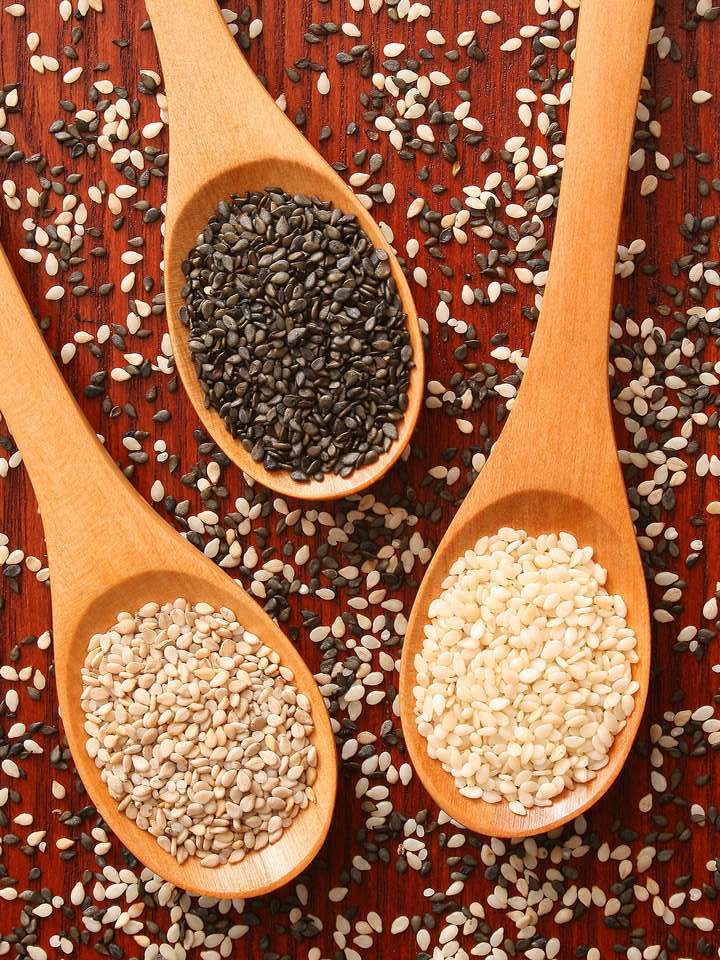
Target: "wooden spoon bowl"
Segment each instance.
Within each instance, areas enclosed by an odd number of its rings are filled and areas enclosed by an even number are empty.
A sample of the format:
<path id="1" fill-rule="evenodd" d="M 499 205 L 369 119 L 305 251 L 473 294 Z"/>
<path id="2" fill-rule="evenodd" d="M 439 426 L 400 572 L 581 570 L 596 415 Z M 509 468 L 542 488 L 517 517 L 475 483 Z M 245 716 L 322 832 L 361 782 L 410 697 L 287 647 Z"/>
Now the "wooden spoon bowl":
<path id="1" fill-rule="evenodd" d="M 221 898 L 257 896 L 288 882 L 312 860 L 325 839 L 333 814 L 337 774 L 334 738 L 324 701 L 302 657 L 279 628 L 228 575 L 169 527 L 127 482 L 97 440 L 52 360 L 4 254 L 0 251 L 0 405 L 28 469 L 42 514 L 52 581 L 53 641 L 56 682 L 63 724 L 77 770 L 96 808 L 116 836 L 143 863 L 160 876 L 188 892 Z M 296 688 L 308 696 L 315 727 L 312 739 L 319 753 L 314 803 L 300 813 L 275 844 L 247 854 L 242 862 L 215 868 L 203 867 L 193 856 L 182 864 L 160 847 L 154 838 L 119 811 L 86 748 L 85 715 L 81 707 L 81 672 L 91 635 L 111 628 L 119 611 L 135 611 L 149 601 L 165 602 L 180 598 L 233 609 L 240 623 L 279 653 L 282 663 L 294 670 Z"/>
<path id="2" fill-rule="evenodd" d="M 551 830 L 584 811 L 609 788 L 619 773 L 630 749 L 642 716 L 647 692 L 650 662 L 650 635 L 647 599 L 642 566 L 628 551 L 628 532 L 624 516 L 603 514 L 589 499 L 538 487 L 504 494 L 482 506 L 476 502 L 468 513 L 461 512 L 449 529 L 424 578 L 410 617 L 403 650 L 400 693 L 403 730 L 413 764 L 424 785 L 437 803 L 456 820 L 482 834 L 504 837 L 517 837 Z M 634 668 L 633 677 L 641 686 L 635 697 L 635 707 L 624 728 L 615 738 L 608 762 L 591 781 L 564 792 L 548 807 L 531 807 L 525 817 L 513 814 L 506 803 L 492 804 L 466 798 L 459 793 L 450 774 L 428 755 L 427 742 L 420 734 L 414 719 L 416 674 L 413 657 L 421 650 L 430 602 L 442 593 L 442 585 L 454 561 L 473 547 L 481 537 L 495 534 L 501 527 L 525 530 L 531 537 L 550 532 L 566 531 L 575 536 L 580 546 L 593 545 L 594 559 L 609 571 L 607 591 L 622 595 L 628 607 L 627 621 L 637 634 L 639 661 Z"/>
<path id="3" fill-rule="evenodd" d="M 336 763 L 333 740 L 326 709 L 313 679 L 297 650 L 283 637 L 279 643 L 279 628 L 269 629 L 266 623 L 255 622 L 250 629 L 281 654 L 283 664 L 293 669 L 296 684 L 311 700 L 315 731 L 313 736 L 320 758 L 317 778 L 313 788 L 318 801 L 299 813 L 278 842 L 246 855 L 242 862 L 211 868 L 203 867 L 197 858 L 190 858 L 182 864 L 159 846 L 154 838 L 117 810 L 117 804 L 100 778 L 100 771 L 85 749 L 84 713 L 79 708 L 82 686 L 80 668 L 84 662 L 90 635 L 108 630 L 120 610 L 136 611 L 146 603 L 183 597 L 193 603 L 204 601 L 216 607 L 227 607 L 236 612 L 241 623 L 249 624 L 245 616 L 249 611 L 238 603 L 239 588 L 226 574 L 216 578 L 183 569 L 160 569 L 143 571 L 114 584 L 90 602 L 73 625 L 65 627 L 63 619 L 53 614 L 56 674 L 64 726 L 77 769 L 100 814 L 129 850 L 161 877 L 192 893 L 221 897 L 249 897 L 263 894 L 287 882 L 310 863 L 326 836 L 333 813 L 336 784 Z"/>
<path id="4" fill-rule="evenodd" d="M 177 368 L 192 403 L 207 432 L 245 473 L 282 495 L 307 500 L 330 499 L 355 494 L 383 476 L 399 458 L 410 439 L 421 407 L 424 384 L 424 362 L 421 332 L 408 284 L 392 248 L 375 222 L 348 187 L 273 102 L 248 65 L 230 35 L 214 0 L 183 0 L 183 16 L 177 14 L 176 0 L 146 0 L 161 58 L 170 111 L 171 151 L 164 268 L 168 323 Z M 378 460 L 344 477 L 329 473 L 320 481 L 296 482 L 287 471 L 270 471 L 253 459 L 240 440 L 233 438 L 218 413 L 207 406 L 188 346 L 188 331 L 180 319 L 184 278 L 181 266 L 220 202 L 231 195 L 278 186 L 290 194 L 315 195 L 347 213 L 354 214 L 375 247 L 387 252 L 404 311 L 414 356 L 405 415 L 398 425 L 398 437 Z M 201 55 L 203 59 L 203 78 L 197 77 Z"/>
<path id="5" fill-rule="evenodd" d="M 608 789 L 622 768 L 640 722 L 647 693 L 651 647 L 649 612 L 642 568 L 617 455 L 610 411 L 607 356 L 617 238 L 631 137 L 653 0 L 583 0 L 576 50 L 571 115 L 551 263 L 538 326 L 520 392 L 488 462 L 468 494 L 438 548 L 415 601 L 404 642 L 400 686 L 401 720 L 410 754 L 425 786 L 443 809 L 465 825 L 483 834 L 517 837 L 553 829 L 582 812 Z M 633 711 L 611 747 L 608 763 L 591 782 L 562 793 L 550 806 L 531 808 L 525 817 L 511 813 L 506 803 L 491 804 L 462 797 L 438 761 L 431 760 L 415 722 L 415 656 L 422 648 L 429 604 L 440 592 L 452 563 L 484 535 L 496 533 L 504 525 L 533 534 L 570 532 L 582 546 L 592 546 L 596 560 L 608 571 L 608 591 L 621 594 L 628 608 L 628 625 L 636 632 L 639 660 L 632 674 L 640 686 Z"/>

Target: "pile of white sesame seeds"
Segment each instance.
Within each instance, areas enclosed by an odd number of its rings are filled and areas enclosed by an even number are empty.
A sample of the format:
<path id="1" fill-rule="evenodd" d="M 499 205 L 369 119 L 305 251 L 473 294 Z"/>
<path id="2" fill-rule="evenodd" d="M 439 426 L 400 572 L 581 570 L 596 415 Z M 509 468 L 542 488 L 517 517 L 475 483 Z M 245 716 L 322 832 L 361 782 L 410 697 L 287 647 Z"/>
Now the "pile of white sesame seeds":
<path id="1" fill-rule="evenodd" d="M 528 536 L 525 531 L 503 528 L 495 535 L 482 538 L 452 564 L 441 595 L 431 602 L 422 650 L 415 658 L 416 681 L 414 687 L 416 722 L 430 755 L 451 773 L 462 796 L 491 803 L 507 801 L 512 812 L 523 817 L 532 806 L 547 806 L 566 789 L 591 781 L 608 760 L 609 750 L 633 709 L 638 685 L 632 678 L 632 665 L 637 662 L 636 637 L 626 623 L 625 601 L 605 591 L 606 571 L 594 561 L 592 547 L 581 547 L 569 533 Z"/>
<path id="2" fill-rule="evenodd" d="M 86 714 L 87 749 L 120 809 L 182 863 L 193 855 L 206 867 L 239 862 L 249 852 L 277 842 L 299 812 L 314 800 L 317 755 L 310 739 L 313 729 L 309 700 L 293 686 L 293 672 L 281 664 L 278 654 L 240 626 L 231 610 L 179 599 L 169 604 L 148 603 L 135 614 L 121 613 L 109 632 L 92 636 L 82 672 L 82 707 Z"/>

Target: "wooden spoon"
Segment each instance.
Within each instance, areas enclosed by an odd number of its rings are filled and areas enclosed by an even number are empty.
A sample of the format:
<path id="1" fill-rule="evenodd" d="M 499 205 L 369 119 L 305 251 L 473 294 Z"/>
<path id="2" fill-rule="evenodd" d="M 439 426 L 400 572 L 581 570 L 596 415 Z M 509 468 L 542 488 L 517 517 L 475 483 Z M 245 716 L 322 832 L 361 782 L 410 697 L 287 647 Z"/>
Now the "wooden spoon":
<path id="1" fill-rule="evenodd" d="M 518 399 L 485 467 L 454 518 L 431 563 L 415 601 L 404 642 L 400 688 L 402 724 L 411 757 L 426 788 L 446 813 L 474 830 L 487 835 L 518 837 L 552 829 L 581 813 L 608 789 L 622 768 L 640 722 L 647 691 L 650 662 L 650 625 L 644 578 L 618 460 L 610 412 L 607 351 L 616 248 L 630 144 L 653 0 L 583 0 L 577 44 L 570 125 L 550 270 L 537 331 Z M 439 762 L 429 759 L 425 741 L 418 733 L 414 712 L 415 656 L 422 648 L 429 603 L 440 594 L 451 563 L 480 538 L 505 526 L 523 529 L 532 534 L 567 531 L 595 549 L 595 557 L 608 571 L 608 590 L 621 594 L 628 606 L 628 622 L 637 635 L 639 658 L 633 674 L 640 686 L 633 713 L 612 746 L 608 763 L 590 783 L 562 793 L 550 807 L 532 807 L 524 818 L 510 812 L 506 803 L 494 804 L 463 798 Z"/>
<path id="2" fill-rule="evenodd" d="M 333 811 L 337 773 L 334 740 L 323 699 L 302 657 L 277 626 L 239 586 L 166 524 L 124 479 L 78 407 L 50 355 L 4 253 L 0 247 L 0 407 L 27 466 L 41 511 L 51 572 L 55 675 L 63 723 L 78 772 L 100 814 L 128 849 L 157 874 L 188 892 L 216 897 L 250 897 L 267 892 L 290 880 L 312 860 L 326 837 Z M 207 869 L 194 857 L 182 864 L 159 847 L 155 839 L 118 810 L 85 747 L 84 714 L 80 705 L 81 671 L 90 635 L 110 629 L 118 612 L 138 610 L 145 602 L 173 600 L 177 597 L 228 607 L 237 614 L 239 621 L 280 654 L 282 662 L 293 669 L 298 688 L 310 698 L 315 725 L 314 740 L 318 751 L 317 802 L 301 813 L 277 843 L 247 855 L 239 864 Z"/>
<path id="3" fill-rule="evenodd" d="M 401 455 L 413 431 L 422 401 L 424 370 L 422 340 L 414 304 L 404 275 L 391 248 L 376 223 L 347 186 L 275 104 L 242 55 L 226 26 L 215 0 L 183 0 L 181 13 L 176 0 L 146 0 L 161 60 L 170 113 L 170 171 L 165 244 L 165 284 L 168 320 L 176 364 L 191 402 L 209 434 L 244 472 L 282 495 L 311 500 L 344 497 L 364 489 L 385 474 Z M 407 408 L 394 443 L 376 462 L 361 468 L 344 478 L 329 473 L 322 481 L 297 482 L 286 471 L 270 471 L 254 460 L 239 440 L 233 439 L 217 412 L 207 408 L 187 344 L 188 332 L 179 317 L 184 276 L 180 267 L 221 200 L 233 194 L 274 186 L 280 187 L 290 193 L 314 194 L 355 216 L 375 246 L 389 252 L 392 271 L 405 312 L 416 365 L 411 373 Z"/>

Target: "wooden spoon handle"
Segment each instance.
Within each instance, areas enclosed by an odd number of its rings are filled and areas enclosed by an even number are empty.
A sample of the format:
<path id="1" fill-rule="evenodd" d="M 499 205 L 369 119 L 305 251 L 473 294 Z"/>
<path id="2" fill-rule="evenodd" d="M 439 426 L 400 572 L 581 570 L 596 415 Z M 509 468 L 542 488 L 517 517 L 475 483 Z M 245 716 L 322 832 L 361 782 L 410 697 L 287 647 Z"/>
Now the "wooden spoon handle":
<path id="1" fill-rule="evenodd" d="M 562 384 L 564 417 L 585 420 L 594 429 L 608 422 L 608 388 L 607 365 L 608 335 L 618 232 L 623 203 L 629 152 L 654 0 L 582 0 L 576 50 L 571 107 L 559 207 L 552 248 L 551 265 L 530 360 L 518 402 L 526 413 L 533 409 L 537 423 L 549 417 L 557 418 L 557 389 L 552 384 Z"/>
<path id="2" fill-rule="evenodd" d="M 225 168 L 255 162 L 268 162 L 273 156 L 282 155 L 304 140 L 259 81 L 232 38 L 215 0 L 144 0 L 159 51 L 168 103 L 171 149 L 168 212 L 174 219 L 182 215 L 180 205 L 209 179 L 222 173 Z"/>
<path id="3" fill-rule="evenodd" d="M 53 583 L 66 576 L 78 580 L 92 572 L 97 560 L 83 546 L 97 539 L 97 551 L 104 550 L 100 527 L 111 522 L 121 527 L 124 521 L 126 499 L 133 495 L 129 486 L 120 482 L 117 467 L 101 446 L 95 433 L 81 411 L 52 358 L 4 252 L 0 246 L 0 407 L 28 470 L 41 511 L 48 550 L 59 563 L 53 566 Z"/>

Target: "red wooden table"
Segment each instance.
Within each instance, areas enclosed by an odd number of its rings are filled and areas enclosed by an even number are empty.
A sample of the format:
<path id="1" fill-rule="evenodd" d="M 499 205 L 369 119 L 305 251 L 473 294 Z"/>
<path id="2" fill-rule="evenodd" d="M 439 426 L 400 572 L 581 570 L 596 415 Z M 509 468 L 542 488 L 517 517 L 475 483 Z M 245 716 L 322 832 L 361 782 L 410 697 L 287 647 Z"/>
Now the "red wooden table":
<path id="1" fill-rule="evenodd" d="M 58 732 L 51 649 L 34 639 L 50 628 L 50 595 L 45 578 L 42 527 L 29 481 L 0 422 L 0 525 L 9 553 L 0 582 L 0 702 L 15 689 L 21 703 L 0 705 L 0 759 L 7 761 L 0 784 L 12 791 L 0 809 L 0 956 L 58 954 L 137 956 L 176 958 L 201 949 L 203 957 L 264 955 L 375 957 L 463 950 L 496 957 L 526 952 L 531 959 L 548 956 L 614 956 L 716 956 L 720 937 L 699 920 L 719 917 L 713 857 L 719 853 L 715 814 L 717 762 L 706 732 L 693 722 L 670 739 L 674 714 L 716 702 L 716 612 L 703 619 L 703 605 L 716 594 L 719 521 L 705 511 L 719 497 L 717 477 L 695 473 L 699 458 L 718 453 L 714 417 L 696 425 L 686 451 L 687 478 L 649 514 L 645 486 L 656 466 L 626 466 L 627 485 L 642 507 L 639 525 L 649 563 L 680 576 L 679 591 L 651 583 L 652 605 L 664 611 L 655 626 L 654 675 L 641 737 L 621 779 L 581 824 L 513 850 L 444 824 L 418 782 L 388 787 L 394 812 L 378 832 L 364 827 L 373 802 L 355 796 L 362 762 L 354 755 L 342 764 L 337 812 L 327 845 L 302 880 L 259 902 L 217 905 L 154 889 L 126 889 L 128 862 L 116 843 L 104 844 Z M 432 2 L 430 16 L 395 22 L 387 9 L 354 11 L 345 1 L 262 2 L 246 13 L 232 0 L 242 34 L 255 16 L 263 20 L 262 34 L 250 42 L 248 57 L 274 94 L 285 94 L 289 116 L 304 115 L 304 131 L 331 161 L 347 164 L 346 176 L 360 169 L 350 158 L 364 148 L 384 161 L 368 183 L 395 184 L 395 200 L 375 203 L 375 216 L 391 226 L 400 253 L 411 236 L 422 246 L 413 265 L 427 269 L 428 285 L 413 284 L 418 309 L 429 325 L 428 378 L 445 386 L 483 371 L 498 332 L 513 350 L 529 348 L 535 292 L 501 262 L 488 265 L 489 239 L 470 234 L 468 244 L 440 242 L 441 260 L 422 248 L 427 237 L 405 211 L 417 194 L 444 217 L 465 200 L 461 189 L 499 171 L 519 203 L 507 140 L 520 135 L 548 150 L 548 139 L 518 119 L 518 87 L 560 96 L 572 35 L 567 5 L 497 0 L 498 25 L 482 23 L 480 4 Z M 91 108 L 92 82 L 107 78 L 140 102 L 130 135 L 159 117 L 154 95 L 137 92 L 141 69 L 160 69 L 141 0 L 107 3 L 104 13 L 73 2 L 69 22 L 62 22 L 55 0 L 29 0 L 25 16 L 0 15 L 0 44 L 6 119 L 0 161 L 5 197 L 0 206 L 0 237 L 57 353 L 80 329 L 96 335 L 102 324 L 125 324 L 133 295 L 149 305 L 161 290 L 161 234 L 155 214 L 165 195 L 164 167 L 146 155 L 136 195 L 120 200 L 121 215 L 88 198 L 91 185 L 110 191 L 131 181 L 102 149 L 94 160 L 56 139 L 58 117 L 67 126 L 80 108 Z M 718 304 L 718 288 L 687 274 L 692 263 L 717 267 L 719 228 L 692 220 L 720 214 L 718 159 L 720 36 L 710 4 L 666 0 L 658 5 L 636 145 L 647 149 L 643 170 L 631 172 L 620 243 L 645 240 L 631 275 L 617 279 L 616 297 L 626 368 L 615 371 L 614 393 L 645 374 L 654 378 L 658 406 L 686 402 L 644 362 L 650 337 L 707 342 L 700 362 L 717 362 L 716 331 L 699 328 L 687 309 Z M 96 371 L 125 366 L 124 353 L 140 353 L 155 364 L 166 325 L 161 311 L 142 319 L 141 334 L 78 349 L 63 370 L 91 423 L 146 498 L 155 479 L 194 515 L 204 506 L 194 481 L 203 475 L 214 448 L 201 446 L 192 409 L 170 374 L 154 369 L 123 384 L 107 377 L 93 398 L 85 390 Z M 474 384 L 474 410 L 424 410 L 408 459 L 363 503 L 321 505 L 370 558 L 402 554 L 415 531 L 433 548 L 473 474 L 462 451 L 486 449 L 505 411 L 487 367 Z M 373 125 L 372 72 L 383 69 L 383 46 L 390 41 L 407 44 L 402 60 L 426 47 L 434 57 L 423 67 L 455 75 L 469 64 L 469 76 L 437 95 L 454 107 L 463 88 L 485 130 L 477 144 L 458 137 L 456 162 L 438 153 L 404 160 Z M 223 467 L 217 509 L 224 518 L 243 494 L 264 507 L 240 539 L 266 559 L 292 557 L 307 542 L 312 556 L 328 539 L 327 516 L 287 530 L 270 494 L 249 490 L 238 470 Z M 81 262 L 54 278 L 19 257 L 27 229 L 54 223 L 65 193 L 76 192 L 89 208 Z M 309 662 L 318 670 L 323 655 L 309 628 L 345 614 L 348 627 L 335 658 L 357 670 L 348 638 L 361 633 L 348 599 L 367 592 L 342 585 L 333 600 L 292 594 L 277 603 Z M 384 699 L 353 722 L 332 697 L 342 743 L 359 735 L 372 744 L 360 755 L 388 752 L 396 768 L 405 760 L 392 705 L 397 678 L 384 662 Z M 407 817 L 426 823 L 426 861 L 417 871 L 401 845 Z M 453 293 L 450 314 L 473 325 L 478 337 L 458 355 L 464 337 L 435 319 L 440 290 Z M 464 283 L 487 292 L 499 268 L 518 291 L 466 307 L 459 297 Z M 407 616 L 423 565 L 416 559 L 409 577 L 387 577 L 387 599 L 400 600 Z M 132 237 L 144 240 L 133 293 L 119 289 L 128 268 L 119 259 Z M 374 626 L 383 648 L 399 656 L 397 612 L 375 608 L 388 622 Z M 524 905 L 537 889 L 550 907 L 523 940 Z M 37 54 L 58 58 L 60 70 L 33 71 L 26 37 L 35 30 L 41 39 Z M 365 43 L 373 56 L 341 66 L 335 54 Z M 514 52 L 499 49 L 525 25 L 541 28 Z M 453 487 L 427 475 L 437 465 L 461 468 Z M 466 30 L 477 30 L 478 59 L 454 42 Z M 135 431 L 148 462 L 138 463 L 122 440 Z M 682 429 L 677 420 L 663 431 L 650 423 L 648 435 L 661 443 Z M 618 448 L 633 451 L 627 421 L 617 416 Z M 360 39 L 318 26 L 356 22 Z M 713 386 L 693 409 L 711 415 L 716 405 Z M 498 379 L 518 382 L 514 366 L 497 360 Z M 456 932 L 447 916 L 486 916 Z M 329 96 L 320 96 L 315 82 L 324 68 L 332 81 Z M 648 174 L 659 176 L 657 190 L 641 197 L 641 183 Z M 55 283 L 66 287 L 64 299 L 48 302 L 43 295 Z M 448 42 L 435 47 L 425 39 L 428 29 L 440 30 Z M 327 551 L 340 568 L 348 560 L 337 542 Z M 73 85 L 61 79 L 76 64 L 85 70 Z M 679 630 L 691 625 L 705 629 L 693 643 Z M 138 922 L 124 929 L 129 893 Z M 717 96 L 703 105 L 690 99 L 701 88 Z M 167 131 L 138 147 L 167 147 Z M 397 917 L 414 919 L 403 933 L 390 932 Z M 668 784 L 651 788 L 654 763 Z M 47 191 L 37 210 L 26 190 Z M 458 430 L 457 416 L 474 424 L 471 436 Z M 651 750 L 650 724 L 666 736 Z M 568 113 L 557 106 L 560 142 Z M 560 36 L 560 50 L 542 45 L 547 36 Z M 310 570 L 297 567 L 297 578 L 310 585 Z M 80 880 L 88 899 L 70 898 Z M 65 786 L 66 797 L 53 796 L 52 781 Z M 560 413 L 565 384 L 554 384 Z M 70 294 L 77 283 L 90 288 L 85 296 Z M 557 193 L 552 175 L 541 192 Z M 537 78 L 527 74 L 538 52 Z M 156 508 L 180 527 L 162 502 Z M 331 584 L 325 568 L 316 585 Z M 370 782 L 388 786 L 381 771 Z M 625 332 L 625 315 L 639 326 Z M 297 65 L 296 83 L 284 70 Z M 170 421 L 152 420 L 164 408 Z"/>

